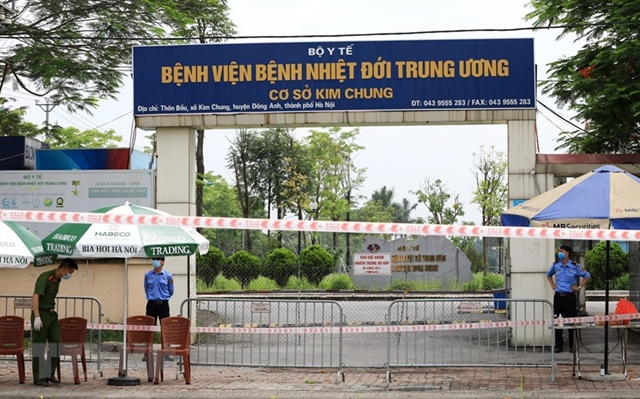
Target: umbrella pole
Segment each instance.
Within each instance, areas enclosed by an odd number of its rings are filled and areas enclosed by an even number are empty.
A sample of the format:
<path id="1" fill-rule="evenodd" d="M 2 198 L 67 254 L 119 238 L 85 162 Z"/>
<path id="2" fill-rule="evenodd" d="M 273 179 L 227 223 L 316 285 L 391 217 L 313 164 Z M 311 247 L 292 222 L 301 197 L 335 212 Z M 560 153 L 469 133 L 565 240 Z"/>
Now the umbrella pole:
<path id="1" fill-rule="evenodd" d="M 123 310 L 124 324 L 122 349 L 123 365 L 122 376 L 109 378 L 108 385 L 119 386 L 132 386 L 141 385 L 140 379 L 136 377 L 129 377 L 127 369 L 128 352 L 127 349 L 127 328 L 128 294 L 128 258 L 125 258 L 124 263 L 124 303 Z"/>
<path id="2" fill-rule="evenodd" d="M 610 278 L 610 242 L 608 239 L 606 242 L 606 250 L 605 273 L 605 315 L 609 315 L 609 300 Z M 605 375 L 608 374 L 608 358 L 609 350 L 608 343 L 609 323 L 607 319 L 604 326 L 605 327 L 604 342 L 604 369 Z"/>
<path id="3" fill-rule="evenodd" d="M 124 318 L 123 323 L 124 328 L 123 333 L 123 351 L 124 349 L 123 358 L 123 376 L 127 377 L 128 373 L 128 351 L 126 350 L 127 346 L 127 326 L 128 304 L 128 258 L 125 258 L 124 263 L 124 295 L 123 318 Z"/>

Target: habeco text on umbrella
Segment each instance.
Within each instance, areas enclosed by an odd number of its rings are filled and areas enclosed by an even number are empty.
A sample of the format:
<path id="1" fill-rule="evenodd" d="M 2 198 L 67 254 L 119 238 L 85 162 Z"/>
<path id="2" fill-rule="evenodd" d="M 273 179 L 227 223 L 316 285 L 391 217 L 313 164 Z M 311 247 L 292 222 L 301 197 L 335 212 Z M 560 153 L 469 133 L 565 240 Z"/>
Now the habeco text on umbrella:
<path id="1" fill-rule="evenodd" d="M 109 231 L 110 232 L 104 231 L 96 231 L 94 235 L 96 237 L 128 237 L 131 235 L 130 232 L 121 232 L 115 231 L 117 232 Z"/>
<path id="2" fill-rule="evenodd" d="M 63 234 L 57 233 L 50 239 L 55 240 L 59 240 L 72 242 L 77 240 L 78 237 L 75 235 L 67 234 Z"/>

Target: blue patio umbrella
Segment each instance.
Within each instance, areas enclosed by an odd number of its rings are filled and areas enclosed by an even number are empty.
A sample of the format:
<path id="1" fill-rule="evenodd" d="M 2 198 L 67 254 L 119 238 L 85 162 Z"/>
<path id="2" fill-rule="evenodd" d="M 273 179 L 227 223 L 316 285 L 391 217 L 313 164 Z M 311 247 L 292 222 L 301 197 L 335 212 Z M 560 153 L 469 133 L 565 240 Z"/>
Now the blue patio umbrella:
<path id="1" fill-rule="evenodd" d="M 522 226 L 585 229 L 611 229 L 640 230 L 640 178 L 614 166 L 605 165 L 505 211 L 501 215 L 502 226 Z M 609 315 L 609 291 L 610 269 L 609 258 L 610 244 L 607 240 L 606 247 L 605 288 L 605 313 Z M 604 364 L 606 373 L 608 366 L 608 323 L 605 323 L 605 353 Z"/>

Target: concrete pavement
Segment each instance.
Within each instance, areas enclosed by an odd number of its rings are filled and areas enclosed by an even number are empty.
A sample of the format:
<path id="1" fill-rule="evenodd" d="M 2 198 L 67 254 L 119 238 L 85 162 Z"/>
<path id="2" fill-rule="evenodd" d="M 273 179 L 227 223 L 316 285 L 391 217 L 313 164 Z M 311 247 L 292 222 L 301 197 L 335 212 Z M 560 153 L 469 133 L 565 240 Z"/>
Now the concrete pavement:
<path id="1" fill-rule="evenodd" d="M 62 385 L 43 388 L 32 385 L 31 361 L 26 364 L 27 384 L 19 385 L 16 361 L 0 361 L 0 398 L 22 399 L 87 398 L 99 399 L 118 398 L 198 399 L 243 398 L 250 399 L 323 398 L 332 399 L 409 398 L 451 398 L 476 399 L 495 398 L 503 399 L 530 398 L 552 399 L 599 398 L 640 398 L 640 340 L 636 334 L 629 336 L 628 377 L 621 381 L 587 381 L 586 374 L 599 374 L 599 366 L 602 361 L 601 338 L 590 338 L 585 334 L 582 341 L 595 353 L 582 352 L 583 366 L 583 380 L 572 377 L 571 353 L 566 352 L 556 355 L 556 381 L 551 381 L 551 368 L 481 367 L 441 367 L 392 369 L 391 383 L 387 385 L 385 368 L 346 368 L 344 372 L 345 380 L 337 379 L 337 369 L 252 368 L 213 366 L 192 366 L 192 384 L 187 386 L 182 378 L 174 380 L 179 367 L 173 362 L 165 363 L 165 381 L 157 385 L 146 381 L 146 370 L 140 355 L 131 355 L 129 366 L 129 375 L 141 378 L 141 386 L 119 387 L 106 385 L 108 378 L 117 376 L 117 362 L 115 354 L 104 354 L 102 366 L 103 376 L 92 377 L 97 365 L 89 364 L 88 381 L 74 386 L 70 362 L 63 363 Z M 622 373 L 619 349 L 611 352 L 609 372 Z M 600 309 L 589 303 L 591 314 L 599 313 Z"/>
<path id="2" fill-rule="evenodd" d="M 593 382 L 572 377 L 571 364 L 560 364 L 556 369 L 556 380 L 551 383 L 550 368 L 437 368 L 395 369 L 392 374 L 392 382 L 387 385 L 385 369 L 345 369 L 345 382 L 339 380 L 336 384 L 336 370 L 305 369 L 251 368 L 201 366 L 192 366 L 192 384 L 187 386 L 182 378 L 175 380 L 177 365 L 168 362 L 165 371 L 165 381 L 157 385 L 147 382 L 145 372 L 141 367 L 130 371 L 129 375 L 141 378 L 142 385 L 132 387 L 118 387 L 106 385 L 108 378 L 117 375 L 117 364 L 107 362 L 103 368 L 104 376 L 94 379 L 89 374 L 89 380 L 78 385 L 72 383 L 72 373 L 68 363 L 64 364 L 61 385 L 43 389 L 32 384 L 29 364 L 27 372 L 27 384 L 19 385 L 16 364 L 10 361 L 0 362 L 0 398 L 31 398 L 35 399 L 64 398 L 173 398 L 192 398 L 197 399 L 222 398 L 273 399 L 298 398 L 358 399 L 379 398 L 545 398 L 640 398 L 640 366 L 631 365 L 627 379 L 622 381 Z M 585 366 L 584 373 L 598 373 L 597 366 Z M 620 366 L 612 366 L 610 372 L 621 372 Z"/>

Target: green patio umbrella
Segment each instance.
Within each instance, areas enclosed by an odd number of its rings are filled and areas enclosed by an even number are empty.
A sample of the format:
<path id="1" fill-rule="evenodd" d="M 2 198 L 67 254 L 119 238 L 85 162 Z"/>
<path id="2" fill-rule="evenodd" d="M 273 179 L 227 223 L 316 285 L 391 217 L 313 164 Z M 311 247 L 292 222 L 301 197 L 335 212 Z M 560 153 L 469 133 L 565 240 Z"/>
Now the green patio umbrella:
<path id="1" fill-rule="evenodd" d="M 196 253 L 207 254 L 209 247 L 208 240 L 191 227 L 183 226 L 149 226 L 141 225 L 107 224 L 66 223 L 55 230 L 42 240 L 43 245 L 46 250 L 60 255 L 95 258 L 125 258 L 125 272 L 124 325 L 123 346 L 126 347 L 126 332 L 128 277 L 128 258 L 137 257 L 146 257 L 151 258 L 159 256 L 169 257 L 174 256 L 190 256 Z M 165 212 L 142 206 L 132 205 L 127 202 L 123 205 L 101 208 L 91 212 L 96 213 L 127 215 L 147 215 L 167 217 L 172 215 Z M 127 355 L 124 358 L 123 377 L 110 378 L 109 385 L 140 385 L 139 379 L 127 377 Z"/>
<path id="2" fill-rule="evenodd" d="M 29 264 L 33 263 L 35 267 L 50 265 L 56 261 L 57 255 L 43 250 L 42 244 L 40 238 L 26 228 L 14 222 L 6 221 L 0 221 L 0 267 L 7 268 L 26 268 Z"/>

